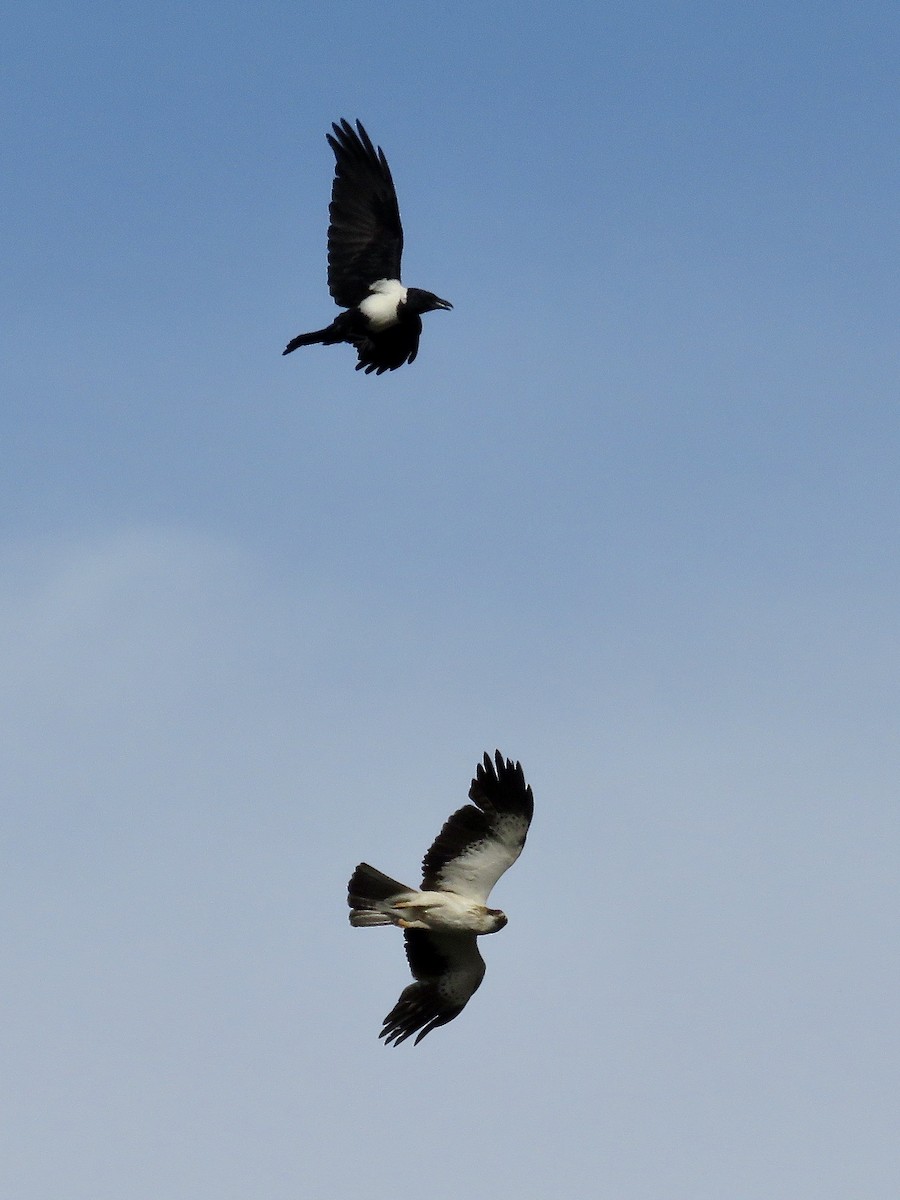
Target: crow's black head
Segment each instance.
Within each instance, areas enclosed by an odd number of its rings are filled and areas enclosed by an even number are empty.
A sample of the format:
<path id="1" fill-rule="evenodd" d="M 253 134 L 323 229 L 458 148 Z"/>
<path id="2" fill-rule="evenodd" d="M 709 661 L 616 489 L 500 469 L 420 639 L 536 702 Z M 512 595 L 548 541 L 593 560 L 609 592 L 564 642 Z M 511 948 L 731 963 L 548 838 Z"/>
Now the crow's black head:
<path id="1" fill-rule="evenodd" d="M 426 290 L 410 287 L 407 291 L 405 306 L 410 312 L 423 313 L 436 310 L 449 310 L 453 307 L 451 303 Z"/>

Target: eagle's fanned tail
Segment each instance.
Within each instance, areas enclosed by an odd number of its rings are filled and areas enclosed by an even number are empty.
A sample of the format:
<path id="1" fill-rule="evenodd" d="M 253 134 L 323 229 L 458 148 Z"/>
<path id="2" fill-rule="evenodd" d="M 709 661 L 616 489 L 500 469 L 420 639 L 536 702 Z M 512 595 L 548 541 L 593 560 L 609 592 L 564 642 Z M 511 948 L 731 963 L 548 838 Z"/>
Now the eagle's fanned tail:
<path id="1" fill-rule="evenodd" d="M 359 863 L 348 884 L 348 904 L 351 909 L 349 920 L 354 927 L 367 927 L 394 924 L 390 911 L 393 900 L 408 894 L 413 890 L 365 863 Z"/>

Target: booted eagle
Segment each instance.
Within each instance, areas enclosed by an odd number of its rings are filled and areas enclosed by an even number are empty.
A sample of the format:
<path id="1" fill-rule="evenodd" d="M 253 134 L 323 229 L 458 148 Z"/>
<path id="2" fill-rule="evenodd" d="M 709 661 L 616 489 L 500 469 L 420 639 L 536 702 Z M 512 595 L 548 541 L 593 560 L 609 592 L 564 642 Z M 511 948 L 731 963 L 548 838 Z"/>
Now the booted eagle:
<path id="1" fill-rule="evenodd" d="M 376 149 L 360 120 L 355 128 L 344 118 L 326 136 L 336 158 L 328 234 L 328 287 L 334 301 L 345 310 L 325 328 L 293 337 L 284 350 L 285 355 L 304 345 L 351 343 L 359 354 L 356 370 L 379 374 L 394 370 L 416 358 L 422 326 L 421 313 L 453 307 L 430 291 L 404 286 L 400 281 L 403 234 L 398 203 L 389 166 L 381 147 Z"/>
<path id="2" fill-rule="evenodd" d="M 533 813 L 533 794 L 524 779 L 522 767 L 496 752 L 493 764 L 486 752 L 468 791 L 471 803 L 458 810 L 447 821 L 423 859 L 422 889 L 410 888 L 363 862 L 357 866 L 348 884 L 349 920 L 354 927 L 395 925 L 403 929 L 407 959 L 414 981 L 406 987 L 384 1022 L 380 1036 L 388 1044 L 398 1045 L 416 1032 L 415 1045 L 432 1030 L 456 1018 L 482 982 L 486 968 L 477 946 L 477 937 L 501 930 L 508 922 L 502 910 L 485 907 L 488 896 L 500 876 L 517 860 L 524 846 Z"/>

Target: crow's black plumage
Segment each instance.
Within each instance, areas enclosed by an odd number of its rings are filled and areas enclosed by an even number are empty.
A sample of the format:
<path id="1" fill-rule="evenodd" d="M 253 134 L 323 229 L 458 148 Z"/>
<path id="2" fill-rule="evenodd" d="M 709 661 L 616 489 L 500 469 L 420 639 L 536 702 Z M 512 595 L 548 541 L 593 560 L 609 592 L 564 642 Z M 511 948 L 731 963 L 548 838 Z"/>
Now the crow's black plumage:
<path id="1" fill-rule="evenodd" d="M 335 302 L 344 309 L 328 327 L 294 337 L 282 352 L 286 355 L 302 345 L 346 343 L 354 345 L 358 355 L 357 370 L 379 374 L 415 360 L 422 328 L 421 313 L 453 307 L 430 291 L 404 287 L 400 281 L 403 234 L 397 198 L 388 163 L 380 146 L 376 149 L 360 120 L 354 129 L 345 118 L 326 136 L 336 158 L 328 235 L 328 285 Z"/>

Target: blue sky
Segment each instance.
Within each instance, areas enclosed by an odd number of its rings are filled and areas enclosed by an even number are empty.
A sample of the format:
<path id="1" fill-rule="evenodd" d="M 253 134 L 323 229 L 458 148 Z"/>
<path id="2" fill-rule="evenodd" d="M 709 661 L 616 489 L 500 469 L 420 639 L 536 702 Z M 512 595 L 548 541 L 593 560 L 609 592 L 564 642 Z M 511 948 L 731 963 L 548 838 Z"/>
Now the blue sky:
<path id="1" fill-rule="evenodd" d="M 900 688 L 897 178 L 896 6 L 876 3 L 396 5 L 44 4 L 6 14 L 0 127 L 7 182 L 0 287 L 4 370 L 0 641 L 2 756 L 3 1100 L 0 1190 L 19 1200 L 214 1200 L 475 1195 L 505 1200 L 588 1194 L 625 1200 L 893 1200 L 900 1188 L 897 877 Z M 488 976 L 466 1013 L 415 1049 L 384 1050 L 375 1035 L 407 976 L 398 935 L 346 925 L 345 880 L 361 858 L 413 883 L 424 849 L 465 792 L 483 750 L 520 758 L 537 798 L 528 850 L 493 895 L 511 924 L 485 947 Z M 406 226 L 405 279 L 453 300 L 454 312 L 429 315 L 416 364 L 378 379 L 355 373 L 347 346 L 279 353 L 290 336 L 329 320 L 324 241 L 333 161 L 323 135 L 338 117 L 361 118 L 390 158 Z"/>

